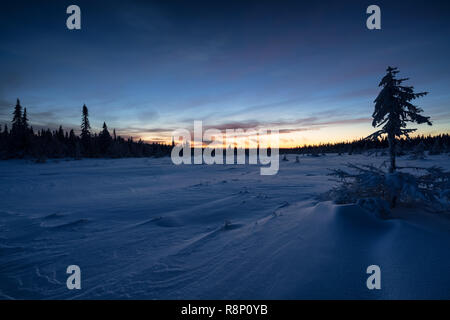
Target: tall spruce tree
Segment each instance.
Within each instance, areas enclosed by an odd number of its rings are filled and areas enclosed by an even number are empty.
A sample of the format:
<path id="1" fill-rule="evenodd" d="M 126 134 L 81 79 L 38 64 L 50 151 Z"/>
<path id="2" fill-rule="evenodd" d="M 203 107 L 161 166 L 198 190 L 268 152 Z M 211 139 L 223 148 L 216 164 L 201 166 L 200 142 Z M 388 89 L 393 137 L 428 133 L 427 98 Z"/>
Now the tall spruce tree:
<path id="1" fill-rule="evenodd" d="M 20 104 L 20 100 L 18 99 L 13 113 L 12 128 L 13 133 L 16 134 L 20 133 L 22 130 L 22 125 L 23 121 L 22 116 L 22 108 Z"/>
<path id="2" fill-rule="evenodd" d="M 87 109 L 86 105 L 83 105 L 82 112 L 81 135 L 81 139 L 84 140 L 88 140 L 90 137 L 90 125 L 88 117 L 89 116 L 88 111 L 88 107 Z"/>
<path id="3" fill-rule="evenodd" d="M 382 129 L 377 131 L 366 138 L 368 139 L 377 139 L 386 133 L 389 146 L 390 162 L 389 172 L 392 173 L 396 171 L 396 139 L 404 136 L 409 140 L 409 133 L 416 131 L 418 129 L 406 129 L 407 122 L 411 122 L 419 124 L 426 123 L 431 126 L 430 117 L 420 115 L 423 110 L 410 102 L 417 98 L 425 96 L 428 92 L 423 92 L 415 93 L 413 86 L 404 86 L 401 84 L 409 78 L 396 79 L 396 74 L 399 72 L 397 68 L 391 67 L 387 67 L 387 73 L 382 79 L 378 87 L 383 87 L 374 102 L 375 106 L 373 114 L 373 127 L 379 127 L 383 125 Z"/>
<path id="4" fill-rule="evenodd" d="M 92 156 L 93 150 L 93 145 L 91 139 L 90 125 L 88 117 L 89 117 L 88 109 L 85 104 L 84 106 L 83 104 L 82 113 L 81 134 L 80 133 L 81 142 L 81 146 L 83 151 L 82 153 L 86 156 Z"/>

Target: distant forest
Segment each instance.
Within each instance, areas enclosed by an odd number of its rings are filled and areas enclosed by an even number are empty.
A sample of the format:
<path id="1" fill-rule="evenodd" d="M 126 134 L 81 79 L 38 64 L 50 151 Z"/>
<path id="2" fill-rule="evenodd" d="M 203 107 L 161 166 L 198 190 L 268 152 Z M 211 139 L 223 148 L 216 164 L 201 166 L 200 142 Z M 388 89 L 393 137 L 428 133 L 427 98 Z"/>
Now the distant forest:
<path id="1" fill-rule="evenodd" d="M 81 132 L 79 136 L 75 135 L 74 130 L 66 131 L 60 126 L 58 130 L 43 129 L 36 131 L 30 126 L 26 108 L 22 108 L 18 99 L 14 109 L 11 129 L 5 124 L 2 132 L 0 127 L 0 159 L 33 158 L 43 162 L 48 158 L 72 158 L 76 159 L 89 158 L 158 157 L 169 156 L 174 144 L 147 143 L 140 140 L 136 142 L 132 137 L 125 139 L 117 135 L 114 129 L 111 135 L 105 122 L 102 131 L 97 134 L 92 131 L 90 126 L 88 108 L 84 105 L 82 109 L 81 120 Z M 363 139 L 346 142 L 311 145 L 280 149 L 280 154 L 292 153 L 319 156 L 327 153 L 348 154 L 356 154 L 366 152 L 370 153 L 377 152 L 383 153 L 388 147 L 388 140 L 384 139 L 372 140 Z M 396 154 L 401 155 L 409 151 L 420 154 L 427 150 L 431 154 L 438 154 L 450 151 L 450 137 L 448 133 L 434 136 L 418 136 L 407 139 L 398 139 L 396 149 Z"/>
<path id="2" fill-rule="evenodd" d="M 319 155 L 327 153 L 348 154 L 359 154 L 364 152 L 373 153 L 379 150 L 381 154 L 386 151 L 389 146 L 387 138 L 374 140 L 362 139 L 346 142 L 328 143 L 317 145 L 309 145 L 294 148 L 284 149 L 280 149 L 280 154 L 293 153 L 298 154 Z M 403 155 L 408 152 L 423 153 L 421 152 L 427 151 L 432 155 L 450 152 L 450 134 L 442 134 L 433 136 L 429 135 L 428 136 L 420 135 L 414 137 L 397 139 L 396 144 L 396 155 Z"/>
<path id="3" fill-rule="evenodd" d="M 169 155 L 173 146 L 157 143 L 148 144 L 140 140 L 135 142 L 132 137 L 125 139 L 116 135 L 115 129 L 111 135 L 105 122 L 101 132 L 97 134 L 91 131 L 89 120 L 88 108 L 84 105 L 82 109 L 81 122 L 81 133 L 79 136 L 75 135 L 74 130 L 66 131 L 60 126 L 58 130 L 42 129 L 36 132 L 29 124 L 29 120 L 26 108 L 22 108 L 18 99 L 14 109 L 11 129 L 9 130 L 6 123 L 2 132 L 0 132 L 0 159 L 25 158 L 35 158 L 39 161 L 45 161 L 46 158 L 69 158 L 80 159 L 84 157 L 91 158 L 108 157 L 112 158 L 133 157 L 146 157 L 155 156 L 157 157 Z"/>

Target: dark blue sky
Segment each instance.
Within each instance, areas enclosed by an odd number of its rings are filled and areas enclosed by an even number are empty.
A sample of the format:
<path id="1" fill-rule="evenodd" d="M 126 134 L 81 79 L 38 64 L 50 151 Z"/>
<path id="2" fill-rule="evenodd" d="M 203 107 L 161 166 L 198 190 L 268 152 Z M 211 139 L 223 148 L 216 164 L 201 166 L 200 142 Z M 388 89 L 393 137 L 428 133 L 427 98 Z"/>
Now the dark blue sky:
<path id="1" fill-rule="evenodd" d="M 9 121 L 17 96 L 28 110 L 35 128 L 62 125 L 66 128 L 78 128 L 82 104 L 86 104 L 90 110 L 92 127 L 99 129 L 104 121 L 123 135 L 131 135 L 149 140 L 168 139 L 173 129 L 191 127 L 194 120 L 204 120 L 204 125 L 219 128 L 267 126 L 279 128 L 284 133 L 282 143 L 286 145 L 351 139 L 364 136 L 372 131 L 370 121 L 379 81 L 388 65 L 400 67 L 401 75 L 412 78 L 408 83 L 431 93 L 417 102 L 434 121 L 434 127 L 419 126 L 422 133 L 448 132 L 450 121 L 450 43 L 450 5 L 448 1 L 230 1 L 16 1 L 12 4 L 0 4 L 0 123 Z M 82 29 L 74 32 L 66 28 L 66 7 L 72 4 L 80 5 L 82 17 Z M 366 7 L 375 3 L 381 7 L 382 29 L 373 31 L 366 29 Z"/>

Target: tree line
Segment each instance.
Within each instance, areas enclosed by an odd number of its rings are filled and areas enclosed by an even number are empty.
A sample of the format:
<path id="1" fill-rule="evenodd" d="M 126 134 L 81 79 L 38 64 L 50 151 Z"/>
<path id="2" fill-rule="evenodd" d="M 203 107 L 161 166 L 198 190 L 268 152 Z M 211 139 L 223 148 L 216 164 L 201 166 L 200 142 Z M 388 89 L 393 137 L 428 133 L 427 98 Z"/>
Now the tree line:
<path id="1" fill-rule="evenodd" d="M 359 139 L 352 141 L 329 143 L 325 143 L 317 145 L 308 145 L 291 148 L 280 149 L 280 154 L 289 153 L 313 155 L 319 155 L 329 153 L 336 153 L 341 155 L 346 154 L 359 154 L 368 152 L 371 153 L 379 151 L 382 153 L 389 149 L 389 143 L 387 137 L 386 137 L 374 140 Z M 450 134 L 442 134 L 438 135 L 418 135 L 413 137 L 396 139 L 395 154 L 400 155 L 420 149 L 427 151 L 432 155 L 436 155 L 442 153 L 446 153 L 450 152 Z"/>
<path id="2" fill-rule="evenodd" d="M 5 124 L 3 130 L 0 129 L 0 159 L 27 158 L 35 158 L 39 160 L 44 160 L 47 158 L 71 158 L 80 159 L 84 157 L 90 158 L 107 157 L 113 158 L 130 157 L 147 157 L 154 156 L 158 157 L 170 154 L 172 146 L 159 143 L 146 143 L 141 140 L 134 141 L 132 137 L 125 139 L 116 135 L 115 128 L 111 135 L 105 122 L 102 130 L 98 134 L 92 131 L 89 120 L 89 114 L 88 109 L 85 104 L 82 109 L 81 134 L 77 136 L 73 129 L 66 131 L 60 125 L 58 130 L 43 129 L 35 131 L 29 123 L 29 118 L 27 113 L 27 109 L 21 106 L 18 98 L 14 109 L 11 129 Z"/>
<path id="3" fill-rule="evenodd" d="M 173 145 L 157 143 L 146 143 L 141 140 L 134 141 L 132 137 L 125 139 L 116 135 L 115 128 L 111 135 L 105 122 L 103 128 L 98 134 L 92 131 L 89 120 L 89 112 L 87 107 L 83 104 L 81 122 L 81 132 L 79 136 L 75 134 L 73 129 L 66 131 L 60 125 L 58 130 L 43 129 L 36 131 L 30 126 L 26 107 L 23 109 L 18 98 L 13 114 L 12 125 L 11 129 L 5 124 L 2 131 L 0 127 L 0 159 L 27 158 L 34 158 L 41 160 L 48 158 L 71 158 L 80 159 L 84 157 L 91 158 L 108 157 L 112 158 L 133 157 L 158 157 L 170 155 Z M 380 150 L 381 154 L 389 149 L 389 142 L 387 137 L 375 139 L 360 139 L 351 141 L 300 146 L 292 148 L 286 148 L 280 149 L 280 154 L 290 153 L 317 156 L 328 153 L 346 154 L 371 153 Z M 450 152 L 450 134 L 441 134 L 433 136 L 418 135 L 414 137 L 396 138 L 395 153 L 399 156 L 411 151 L 414 152 L 429 151 L 429 155 Z"/>

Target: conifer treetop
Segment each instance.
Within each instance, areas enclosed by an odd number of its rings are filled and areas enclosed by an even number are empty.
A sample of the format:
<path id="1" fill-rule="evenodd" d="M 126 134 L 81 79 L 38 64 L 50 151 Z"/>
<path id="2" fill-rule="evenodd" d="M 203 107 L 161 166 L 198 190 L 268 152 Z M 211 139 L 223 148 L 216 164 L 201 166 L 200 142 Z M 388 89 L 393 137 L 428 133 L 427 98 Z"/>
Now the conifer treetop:
<path id="1" fill-rule="evenodd" d="M 387 74 L 382 79 L 379 84 L 382 89 L 374 101 L 375 105 L 374 111 L 372 116 L 373 118 L 372 126 L 377 127 L 384 126 L 379 130 L 367 137 L 367 139 L 376 139 L 382 135 L 391 133 L 396 137 L 406 136 L 409 139 L 409 133 L 416 131 L 418 129 L 406 129 L 407 122 L 421 124 L 425 123 L 432 125 L 429 117 L 421 115 L 423 111 L 421 108 L 413 104 L 412 101 L 428 94 L 428 92 L 414 92 L 414 87 L 401 85 L 410 78 L 403 78 L 397 79 L 396 76 L 399 73 L 398 68 L 389 66 L 386 70 Z"/>

